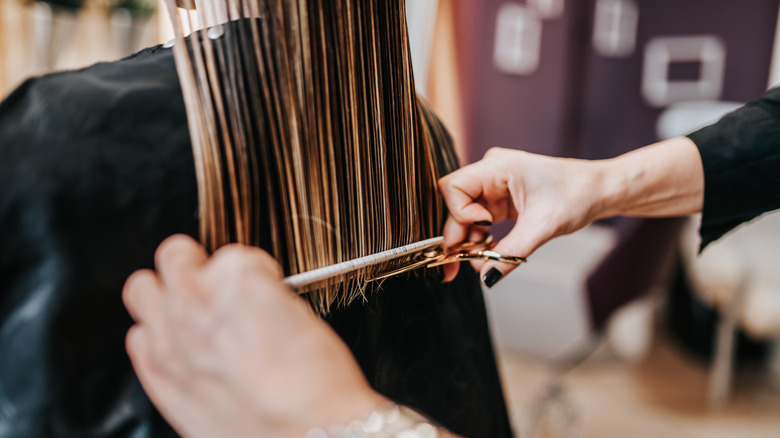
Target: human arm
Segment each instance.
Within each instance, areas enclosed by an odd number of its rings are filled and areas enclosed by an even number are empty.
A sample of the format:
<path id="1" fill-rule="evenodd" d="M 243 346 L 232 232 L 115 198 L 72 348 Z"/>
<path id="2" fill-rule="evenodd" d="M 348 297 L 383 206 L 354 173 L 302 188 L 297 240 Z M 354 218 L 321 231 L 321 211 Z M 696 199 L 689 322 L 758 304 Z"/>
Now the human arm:
<path id="1" fill-rule="evenodd" d="M 157 271 L 139 271 L 128 278 L 123 295 L 125 304 L 136 322 L 127 335 L 127 349 L 140 380 L 152 401 L 176 430 L 186 437 L 246 436 L 304 437 L 311 428 L 325 429 L 346 424 L 386 405 L 388 400 L 371 389 L 347 347 L 330 328 L 301 300 L 282 284 L 279 265 L 264 251 L 236 245 L 225 247 L 208 258 L 203 248 L 188 237 L 176 236 L 162 243 L 155 256 Z M 439 436 L 450 437 L 443 430 Z"/>
<path id="2" fill-rule="evenodd" d="M 693 213 L 702 209 L 704 185 L 702 163 L 696 146 L 689 138 L 676 138 L 644 147 L 612 159 L 594 161 L 549 157 L 520 151 L 494 148 L 488 151 L 483 159 L 442 178 L 438 184 L 450 211 L 444 232 L 446 245 L 467 239 L 477 223 L 485 221 L 496 223 L 508 218 L 516 222 L 509 234 L 498 242 L 495 250 L 502 254 L 526 257 L 552 238 L 579 230 L 596 220 L 617 215 L 640 216 L 669 216 Z M 515 266 L 494 262 L 475 263 L 485 283 L 490 286 L 512 270 Z M 454 278 L 458 266 L 453 265 L 445 270 L 445 281 Z"/>

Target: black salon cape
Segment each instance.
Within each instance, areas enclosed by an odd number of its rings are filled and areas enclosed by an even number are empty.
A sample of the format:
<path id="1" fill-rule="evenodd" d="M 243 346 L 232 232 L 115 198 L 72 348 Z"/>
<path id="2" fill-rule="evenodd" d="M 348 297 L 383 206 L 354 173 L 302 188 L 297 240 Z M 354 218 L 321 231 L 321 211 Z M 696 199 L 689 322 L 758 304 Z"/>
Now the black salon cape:
<path id="1" fill-rule="evenodd" d="M 121 302 L 121 288 L 126 277 L 136 269 L 153 267 L 153 251 L 164 238 L 175 233 L 197 234 L 197 200 L 195 176 L 183 104 L 171 50 L 155 47 L 115 63 L 99 64 L 80 71 L 54 74 L 27 81 L 0 105 L 0 372 L 0 437 L 166 437 L 175 435 L 150 404 L 134 374 L 124 348 L 124 336 L 132 323 Z M 511 433 L 488 330 L 484 304 L 477 278 L 471 269 L 463 265 L 459 279 L 445 286 L 434 280 L 398 279 L 385 282 L 383 290 L 326 317 L 352 350 L 371 384 L 380 392 L 401 403 L 417 408 L 455 432 L 472 437 L 511 437 Z"/>
<path id="2" fill-rule="evenodd" d="M 701 129 L 689 135 L 699 150 L 703 164 L 705 184 L 701 226 L 702 248 L 740 224 L 756 217 L 763 213 L 780 208 L 780 88 L 774 88 L 761 97 L 750 102 L 739 109 L 725 116 L 715 124 Z"/>

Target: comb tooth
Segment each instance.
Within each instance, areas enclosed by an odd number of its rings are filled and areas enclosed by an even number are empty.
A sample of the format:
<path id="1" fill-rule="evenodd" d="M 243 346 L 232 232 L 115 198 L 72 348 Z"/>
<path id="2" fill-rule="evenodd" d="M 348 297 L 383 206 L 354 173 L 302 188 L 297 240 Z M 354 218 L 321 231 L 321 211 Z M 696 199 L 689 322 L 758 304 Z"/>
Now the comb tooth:
<path id="1" fill-rule="evenodd" d="M 437 235 L 445 214 L 436 186 L 437 178 L 456 166 L 446 132 L 415 95 L 403 0 L 212 0 L 199 12 L 199 22 L 209 24 L 246 17 L 251 19 L 224 26 L 224 33 L 199 31 L 185 45 L 183 36 L 199 26 L 190 13 L 178 14 L 174 0 L 167 1 L 179 45 L 173 46 L 192 142 L 198 188 L 201 241 L 211 251 L 233 241 L 267 248 L 280 262 L 289 275 L 394 248 Z M 394 265 L 390 261 L 366 265 L 339 278 L 320 281 L 308 298 L 316 309 L 326 313 L 333 305 L 345 305 L 366 292 L 366 280 Z"/>

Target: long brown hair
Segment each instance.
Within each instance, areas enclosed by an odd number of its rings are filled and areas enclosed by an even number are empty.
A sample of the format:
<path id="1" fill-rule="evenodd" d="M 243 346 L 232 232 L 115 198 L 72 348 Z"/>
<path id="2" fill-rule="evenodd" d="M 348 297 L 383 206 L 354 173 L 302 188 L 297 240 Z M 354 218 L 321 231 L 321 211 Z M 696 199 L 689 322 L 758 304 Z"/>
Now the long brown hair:
<path id="1" fill-rule="evenodd" d="M 198 182 L 201 239 L 210 251 L 231 241 L 264 247 L 275 256 L 289 275 L 436 236 L 446 213 L 436 187 L 438 178 L 457 166 L 447 133 L 415 93 L 403 0 L 213 0 L 222 4 L 232 22 L 194 33 L 186 44 L 181 35 L 183 24 L 174 12 L 178 39 L 175 56 L 187 110 Z M 346 304 L 362 294 L 364 282 L 388 266 L 371 266 L 344 278 L 318 285 L 309 296 L 316 308 L 326 312 L 333 303 Z"/>

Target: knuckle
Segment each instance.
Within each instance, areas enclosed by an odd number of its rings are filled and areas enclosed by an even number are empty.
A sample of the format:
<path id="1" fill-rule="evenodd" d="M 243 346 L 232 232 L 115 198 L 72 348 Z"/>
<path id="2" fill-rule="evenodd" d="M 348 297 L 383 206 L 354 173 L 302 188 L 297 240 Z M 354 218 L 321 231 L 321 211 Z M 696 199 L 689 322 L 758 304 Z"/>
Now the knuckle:
<path id="1" fill-rule="evenodd" d="M 228 275 L 245 275 L 260 272 L 264 272 L 280 277 L 282 276 L 281 268 L 276 260 L 266 252 L 258 248 L 234 244 L 223 247 L 214 255 L 214 265 L 216 269 L 221 270 Z"/>
<path id="2" fill-rule="evenodd" d="M 243 266 L 245 255 L 243 247 L 238 244 L 230 244 L 220 248 L 211 258 L 211 266 L 216 269 L 231 274 L 236 274 Z"/>
<path id="3" fill-rule="evenodd" d="M 271 274 L 276 278 L 282 278 L 284 275 L 282 268 L 279 262 L 269 254 L 263 251 L 261 255 L 262 257 L 262 264 L 268 271 Z"/>
<path id="4" fill-rule="evenodd" d="M 505 148 L 496 147 L 492 147 L 487 150 L 483 156 L 483 159 L 491 158 L 495 158 L 501 155 L 505 152 Z"/>
<path id="5" fill-rule="evenodd" d="M 190 305 L 192 301 L 192 295 L 188 295 L 185 299 L 177 295 L 165 303 L 167 317 L 171 320 L 182 326 L 190 324 L 192 322 Z M 197 288 L 192 290 L 198 290 Z"/>
<path id="6" fill-rule="evenodd" d="M 247 248 L 244 254 L 243 261 L 245 270 L 253 272 L 260 272 L 277 278 L 281 278 L 283 274 L 280 266 L 276 259 L 266 252 L 258 248 Z"/>
<path id="7" fill-rule="evenodd" d="M 239 244 L 235 243 L 231 243 L 223 246 L 217 249 L 212 256 L 213 261 L 229 260 L 236 257 L 236 254 L 241 252 L 243 246 Z"/>

